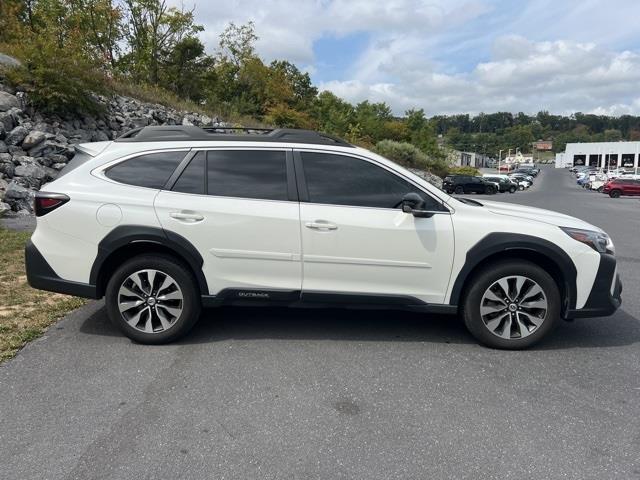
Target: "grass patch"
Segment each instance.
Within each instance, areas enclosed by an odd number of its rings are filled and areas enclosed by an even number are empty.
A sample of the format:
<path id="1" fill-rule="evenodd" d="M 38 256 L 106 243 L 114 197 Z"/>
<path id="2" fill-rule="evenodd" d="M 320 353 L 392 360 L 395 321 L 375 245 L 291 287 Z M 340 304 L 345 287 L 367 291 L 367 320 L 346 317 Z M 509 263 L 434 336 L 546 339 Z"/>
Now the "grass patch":
<path id="1" fill-rule="evenodd" d="M 24 247 L 31 234 L 26 232 L 15 232 L 0 227 L 0 363 L 14 356 L 26 343 L 37 338 L 43 334 L 47 328 L 70 311 L 79 307 L 85 303 L 84 299 L 32 289 L 27 283 L 24 265 Z"/>

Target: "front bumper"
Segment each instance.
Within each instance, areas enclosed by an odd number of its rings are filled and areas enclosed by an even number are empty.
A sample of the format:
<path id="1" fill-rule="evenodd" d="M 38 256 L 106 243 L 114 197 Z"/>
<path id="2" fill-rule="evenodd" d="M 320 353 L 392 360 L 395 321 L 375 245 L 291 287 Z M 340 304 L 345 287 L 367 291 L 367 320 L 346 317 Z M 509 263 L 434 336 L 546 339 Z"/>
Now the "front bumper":
<path id="1" fill-rule="evenodd" d="M 32 287 L 37 289 L 94 299 L 98 298 L 96 286 L 94 285 L 71 281 L 60 278 L 54 271 L 30 239 L 25 248 L 25 265 L 28 283 Z"/>
<path id="2" fill-rule="evenodd" d="M 617 272 L 615 256 L 610 254 L 601 254 L 600 263 L 592 289 L 584 307 L 580 309 L 569 309 L 566 314 L 566 318 L 570 319 L 575 318 L 601 317 L 612 315 L 621 305 L 622 283 Z"/>

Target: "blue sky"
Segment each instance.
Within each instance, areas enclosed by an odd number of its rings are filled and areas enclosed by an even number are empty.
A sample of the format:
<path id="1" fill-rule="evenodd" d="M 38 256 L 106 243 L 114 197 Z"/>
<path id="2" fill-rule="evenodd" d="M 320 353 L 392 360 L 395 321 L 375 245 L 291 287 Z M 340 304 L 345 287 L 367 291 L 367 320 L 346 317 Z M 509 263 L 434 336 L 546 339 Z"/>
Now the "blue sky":
<path id="1" fill-rule="evenodd" d="M 640 113 L 640 0 L 385 0 L 327 0 L 305 1 L 279 0 L 231 0 L 220 2 L 185 0 L 185 7 L 195 6 L 196 21 L 206 26 L 203 38 L 210 52 L 215 53 L 218 36 L 229 22 L 243 23 L 253 20 L 259 39 L 256 49 L 265 60 L 287 59 L 309 72 L 316 84 L 354 103 L 365 99 L 387 102 L 398 115 L 410 107 L 424 108 L 428 114 L 493 112 L 500 110 L 534 112 L 541 110 L 567 114 L 578 111 L 608 114 Z"/>

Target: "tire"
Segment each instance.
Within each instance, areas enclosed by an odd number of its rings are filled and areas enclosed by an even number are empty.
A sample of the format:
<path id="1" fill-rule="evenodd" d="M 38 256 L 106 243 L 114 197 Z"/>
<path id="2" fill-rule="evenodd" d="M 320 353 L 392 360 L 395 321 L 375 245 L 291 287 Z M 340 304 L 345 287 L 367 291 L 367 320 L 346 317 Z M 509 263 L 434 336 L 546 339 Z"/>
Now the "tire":
<path id="1" fill-rule="evenodd" d="M 454 191 L 454 193 L 459 194 L 464 194 L 464 188 L 461 186 L 457 186 Z"/>
<path id="2" fill-rule="evenodd" d="M 193 326 L 200 316 L 201 304 L 199 288 L 191 271 L 179 260 L 167 255 L 141 255 L 124 262 L 114 273 L 107 284 L 105 300 L 108 315 L 113 324 L 119 328 L 126 336 L 137 342 L 144 344 L 161 344 L 171 342 L 185 335 Z M 149 282 L 154 283 L 149 289 Z M 121 312 L 121 305 L 126 308 Z"/>
<path id="3" fill-rule="evenodd" d="M 597 192 L 600 193 L 602 193 L 604 188 L 605 187 L 601 186 L 597 188 Z"/>
<path id="4" fill-rule="evenodd" d="M 470 287 L 462 303 L 462 310 L 464 322 L 470 333 L 481 343 L 491 348 L 504 349 L 521 349 L 526 348 L 538 342 L 554 328 L 560 318 L 561 301 L 558 285 L 547 272 L 535 264 L 525 260 L 507 260 L 486 267 L 476 274 L 469 283 Z M 526 302 L 521 298 L 506 302 L 501 299 L 497 302 L 492 300 L 497 295 L 503 298 L 504 291 L 498 282 L 503 283 L 506 277 L 507 285 L 512 291 L 506 296 L 513 299 L 518 283 L 524 293 Z M 543 294 L 531 295 L 536 284 Z M 481 310 L 481 306 L 485 306 L 484 318 Z M 526 278 L 522 283 L 515 277 Z M 513 326 L 506 332 L 507 325 Z M 545 303 L 546 308 L 539 308 Z M 506 307 L 501 312 L 503 303 Z"/>
<path id="5" fill-rule="evenodd" d="M 524 185 L 519 185 L 518 188 L 520 191 L 524 191 L 525 188 Z"/>
<path id="6" fill-rule="evenodd" d="M 615 190 L 611 190 L 609 193 L 609 196 L 612 198 L 619 198 L 621 195 L 621 191 L 616 189 Z"/>
<path id="7" fill-rule="evenodd" d="M 514 194 L 516 192 L 517 188 L 515 186 L 511 186 L 509 189 L 509 193 Z"/>
<path id="8" fill-rule="evenodd" d="M 496 193 L 496 189 L 492 186 L 487 186 L 485 190 L 485 194 L 490 195 L 492 195 Z"/>

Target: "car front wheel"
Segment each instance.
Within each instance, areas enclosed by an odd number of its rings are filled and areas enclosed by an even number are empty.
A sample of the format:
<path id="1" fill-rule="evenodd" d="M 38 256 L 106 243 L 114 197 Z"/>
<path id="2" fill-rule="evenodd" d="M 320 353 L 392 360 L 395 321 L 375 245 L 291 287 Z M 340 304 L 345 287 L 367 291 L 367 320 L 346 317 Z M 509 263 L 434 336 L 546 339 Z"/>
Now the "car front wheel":
<path id="1" fill-rule="evenodd" d="M 621 195 L 621 191 L 619 190 L 612 190 L 609 192 L 609 196 L 612 198 L 619 198 Z"/>
<path id="2" fill-rule="evenodd" d="M 115 271 L 107 285 L 105 299 L 107 311 L 111 321 L 127 336 L 137 342 L 145 344 L 159 344 L 171 342 L 185 335 L 199 318 L 201 306 L 198 287 L 192 274 L 183 263 L 169 256 L 159 255 L 142 255 L 128 260 Z"/>
<path id="3" fill-rule="evenodd" d="M 457 194 L 463 194 L 464 192 L 464 190 L 462 186 L 457 186 L 454 191 Z"/>
<path id="4" fill-rule="evenodd" d="M 523 260 L 509 260 L 490 266 L 482 270 L 472 279 L 471 286 L 463 302 L 463 316 L 466 327 L 478 341 L 492 348 L 507 349 L 520 349 L 528 347 L 536 343 L 552 330 L 559 318 L 561 301 L 558 286 L 547 272 L 533 263 Z"/>

